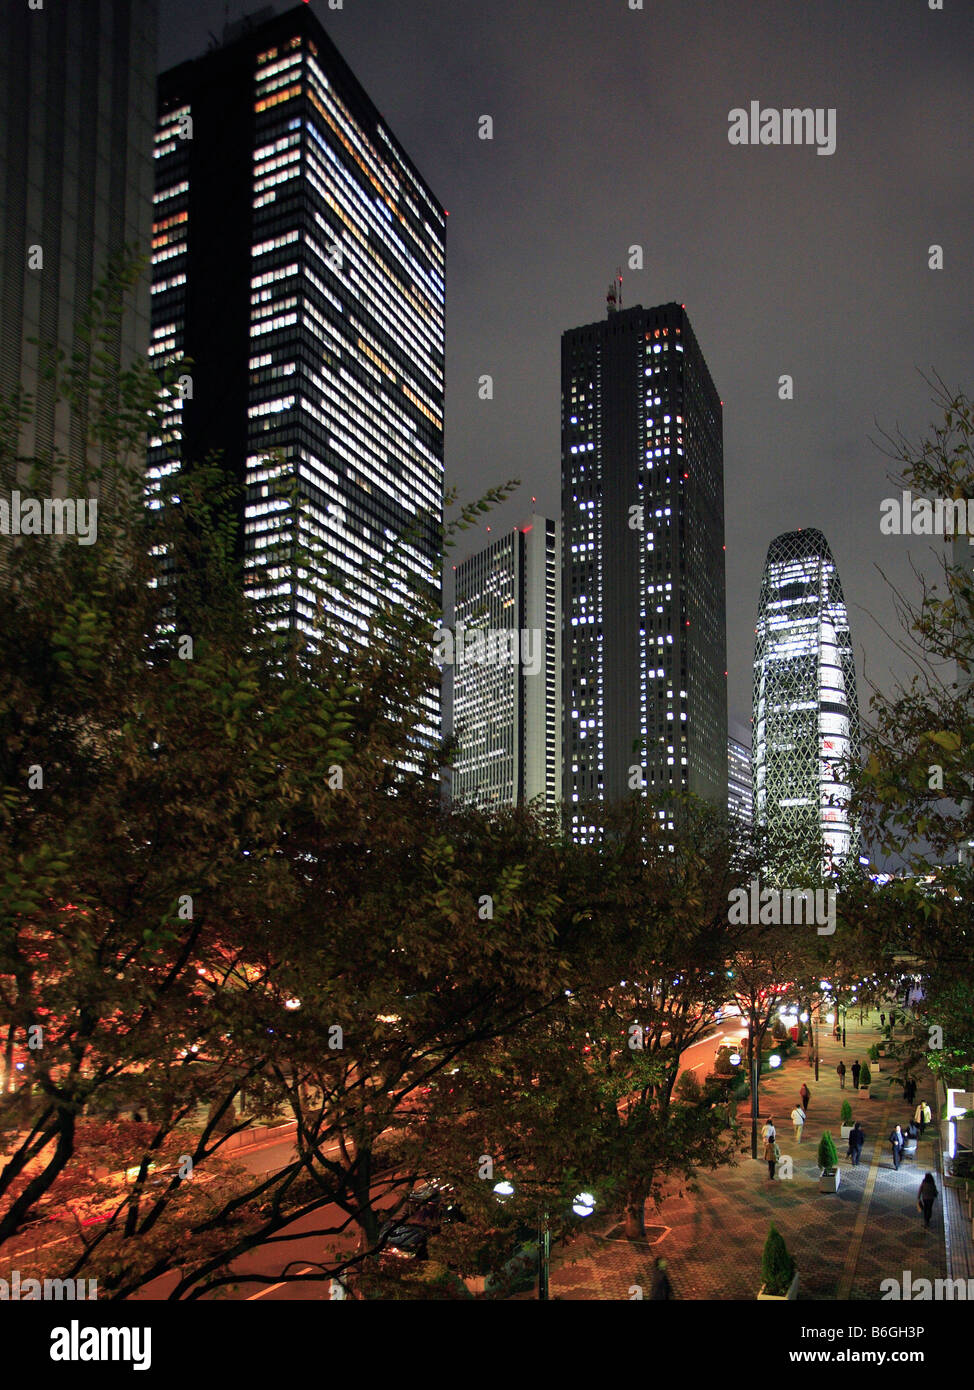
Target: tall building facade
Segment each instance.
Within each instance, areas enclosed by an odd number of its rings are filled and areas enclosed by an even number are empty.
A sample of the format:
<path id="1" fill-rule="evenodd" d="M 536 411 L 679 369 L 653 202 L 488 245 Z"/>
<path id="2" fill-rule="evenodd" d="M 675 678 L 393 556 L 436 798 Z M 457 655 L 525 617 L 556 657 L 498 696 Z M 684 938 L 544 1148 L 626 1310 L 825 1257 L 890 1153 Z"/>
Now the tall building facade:
<path id="1" fill-rule="evenodd" d="M 685 789 L 724 807 L 727 795 L 727 734 L 722 405 L 683 305 L 622 309 L 611 295 L 607 319 L 565 332 L 562 341 L 562 481 L 564 652 L 564 794 L 576 838 L 587 838 L 584 803 L 620 800 L 640 785 L 648 796 Z"/>
<path id="2" fill-rule="evenodd" d="M 859 718 L 853 648 L 841 582 L 828 542 L 819 530 L 810 528 L 779 535 L 769 546 L 761 587 L 756 628 L 753 699 L 755 819 L 796 872 L 815 874 L 859 851 L 859 839 L 848 813 L 849 786 L 840 764 L 859 758 Z"/>
<path id="3" fill-rule="evenodd" d="M 64 460 L 69 470 L 84 461 L 89 419 L 83 396 L 76 410 L 57 400 L 54 384 L 45 375 L 47 352 L 84 350 L 75 332 L 90 306 L 91 296 L 124 246 L 143 256 L 149 251 L 152 207 L 152 136 L 154 123 L 158 0 L 77 0 L 33 9 L 23 2 L 0 5 L 0 395 L 7 398 L 20 389 L 34 398 L 32 414 L 20 437 L 20 452 L 27 457 Z M 149 284 L 148 277 L 128 300 L 121 324 L 106 347 L 116 372 L 147 351 L 149 336 Z"/>
<path id="4" fill-rule="evenodd" d="M 559 521 L 535 515 L 529 524 L 505 535 L 457 566 L 454 614 L 453 723 L 459 746 L 453 772 L 453 793 L 456 799 L 483 805 L 514 805 L 541 800 L 544 807 L 553 808 L 561 797 L 561 527 Z"/>
<path id="5" fill-rule="evenodd" d="M 728 814 L 743 827 L 750 828 L 753 824 L 753 789 L 752 748 L 744 730 L 737 727 L 728 739 Z"/>
<path id="6" fill-rule="evenodd" d="M 222 45 L 163 74 L 159 81 L 153 269 L 152 354 L 158 364 L 190 358 L 189 385 L 174 385 L 165 429 L 150 450 L 150 481 L 221 450 L 226 468 L 243 490 L 237 535 L 252 595 L 276 603 L 276 623 L 314 632 L 316 607 L 307 574 L 297 563 L 279 562 L 264 585 L 255 570 L 268 555 L 280 556 L 297 537 L 321 549 L 320 573 L 345 580 L 328 586 L 328 616 L 352 637 L 361 636 L 381 599 L 419 588 L 439 606 L 443 483 L 443 445 L 445 212 L 309 8 L 302 4 L 277 17 L 264 12 L 226 28 Z M 439 732 L 439 702 L 427 711 L 431 731 Z"/>

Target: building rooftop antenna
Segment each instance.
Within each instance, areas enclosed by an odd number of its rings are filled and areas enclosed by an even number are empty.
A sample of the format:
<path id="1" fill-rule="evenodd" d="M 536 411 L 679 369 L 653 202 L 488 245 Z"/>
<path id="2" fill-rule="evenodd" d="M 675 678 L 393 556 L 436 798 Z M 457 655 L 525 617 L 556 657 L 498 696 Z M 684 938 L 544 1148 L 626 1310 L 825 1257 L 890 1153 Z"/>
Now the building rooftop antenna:
<path id="1" fill-rule="evenodd" d="M 611 314 L 622 308 L 622 274 L 621 267 L 617 267 L 615 278 L 611 281 L 606 295 L 607 313 Z"/>

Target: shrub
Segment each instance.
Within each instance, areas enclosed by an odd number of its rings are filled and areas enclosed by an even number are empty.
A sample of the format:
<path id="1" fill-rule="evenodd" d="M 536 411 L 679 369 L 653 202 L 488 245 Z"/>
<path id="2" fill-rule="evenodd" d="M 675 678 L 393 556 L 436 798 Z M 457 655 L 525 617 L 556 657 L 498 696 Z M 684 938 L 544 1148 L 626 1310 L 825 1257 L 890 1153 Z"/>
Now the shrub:
<path id="1" fill-rule="evenodd" d="M 851 1125 L 852 1121 L 852 1110 L 851 1103 L 847 1100 L 843 1100 L 841 1108 L 841 1125 Z"/>
<path id="2" fill-rule="evenodd" d="M 685 1071 L 679 1077 L 676 1083 L 675 1090 L 678 1099 L 687 1104 L 699 1104 L 703 1097 L 703 1089 L 699 1080 L 693 1071 Z"/>
<path id="3" fill-rule="evenodd" d="M 825 1130 L 820 1138 L 818 1148 L 818 1163 L 823 1173 L 834 1170 L 837 1165 L 837 1150 L 829 1130 Z"/>
<path id="4" fill-rule="evenodd" d="M 871 1073 L 868 1064 L 863 1063 L 860 1074 L 860 1089 L 868 1088 L 871 1083 Z"/>
<path id="5" fill-rule="evenodd" d="M 718 1076 L 729 1076 L 734 1074 L 734 1068 L 730 1062 L 731 1049 L 726 1045 L 722 1045 L 717 1052 L 714 1065 L 714 1073 Z"/>
<path id="6" fill-rule="evenodd" d="M 868 1057 L 874 1062 L 878 1061 L 880 1055 L 879 1046 L 876 1044 L 872 1044 L 868 1050 Z"/>
<path id="7" fill-rule="evenodd" d="M 762 1275 L 765 1293 L 775 1296 L 784 1296 L 787 1292 L 795 1273 L 794 1261 L 788 1252 L 783 1238 L 772 1223 L 765 1244 L 762 1259 Z"/>

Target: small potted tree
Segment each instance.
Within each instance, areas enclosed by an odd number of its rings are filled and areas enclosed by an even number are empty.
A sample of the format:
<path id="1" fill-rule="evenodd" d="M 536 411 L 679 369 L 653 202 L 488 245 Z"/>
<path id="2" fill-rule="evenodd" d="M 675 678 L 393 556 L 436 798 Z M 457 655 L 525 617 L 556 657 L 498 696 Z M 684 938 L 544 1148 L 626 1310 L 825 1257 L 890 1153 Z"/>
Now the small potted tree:
<path id="1" fill-rule="evenodd" d="M 847 1140 L 852 1131 L 853 1124 L 853 1120 L 851 1103 L 847 1100 L 843 1100 L 841 1108 L 841 1118 L 840 1137 Z"/>
<path id="2" fill-rule="evenodd" d="M 868 1090 L 871 1084 L 872 1079 L 870 1069 L 868 1063 L 863 1063 L 861 1068 L 859 1080 L 859 1089 L 864 1089 Z"/>
<path id="3" fill-rule="evenodd" d="M 784 1240 L 772 1223 L 764 1248 L 762 1260 L 762 1286 L 757 1295 L 757 1301 L 794 1301 L 797 1297 L 799 1276 L 793 1258 L 789 1255 Z"/>
<path id="4" fill-rule="evenodd" d="M 821 1136 L 818 1147 L 818 1162 L 820 1169 L 819 1192 L 836 1192 L 840 1183 L 840 1174 L 837 1153 L 830 1131 L 826 1130 Z"/>

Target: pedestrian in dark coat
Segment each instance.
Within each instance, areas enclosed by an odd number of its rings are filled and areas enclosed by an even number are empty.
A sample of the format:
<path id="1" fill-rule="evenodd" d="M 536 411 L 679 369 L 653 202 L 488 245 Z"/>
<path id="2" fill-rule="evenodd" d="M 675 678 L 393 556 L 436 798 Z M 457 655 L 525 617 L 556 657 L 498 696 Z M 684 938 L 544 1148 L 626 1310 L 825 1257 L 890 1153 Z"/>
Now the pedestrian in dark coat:
<path id="1" fill-rule="evenodd" d="M 902 1132 L 901 1126 L 897 1124 L 891 1132 L 889 1136 L 889 1141 L 892 1148 L 894 1170 L 898 1170 L 905 1142 Z"/>
<path id="2" fill-rule="evenodd" d="M 861 1070 L 861 1066 L 857 1058 L 852 1065 L 851 1069 L 853 1084 L 853 1088 L 858 1090 L 859 1086 L 859 1078 Z"/>
<path id="3" fill-rule="evenodd" d="M 802 1103 L 802 1108 L 807 1112 L 809 1107 L 810 1095 L 807 1085 L 803 1082 L 800 1092 Z"/>
<path id="4" fill-rule="evenodd" d="M 840 1089 L 844 1089 L 845 1085 L 846 1068 L 844 1063 L 841 1059 L 836 1068 L 836 1072 L 840 1081 Z"/>
<path id="5" fill-rule="evenodd" d="M 650 1297 L 650 1301 L 673 1300 L 673 1289 L 667 1273 L 667 1261 L 661 1257 L 657 1257 L 653 1270 Z"/>
<path id="6" fill-rule="evenodd" d="M 916 1096 L 917 1084 L 913 1078 L 908 1078 L 904 1085 L 904 1100 L 906 1104 L 912 1104 Z"/>
<path id="7" fill-rule="evenodd" d="M 881 1011 L 880 1016 L 881 1026 L 885 1027 L 886 1017 L 885 1013 Z"/>
<path id="8" fill-rule="evenodd" d="M 858 1120 L 853 1126 L 849 1136 L 849 1155 L 854 1166 L 858 1166 L 865 1137 L 864 1133 Z"/>
<path id="9" fill-rule="evenodd" d="M 920 1185 L 918 1196 L 918 1209 L 922 1210 L 926 1227 L 930 1226 L 933 1204 L 938 1194 L 933 1175 L 927 1171 Z"/>

